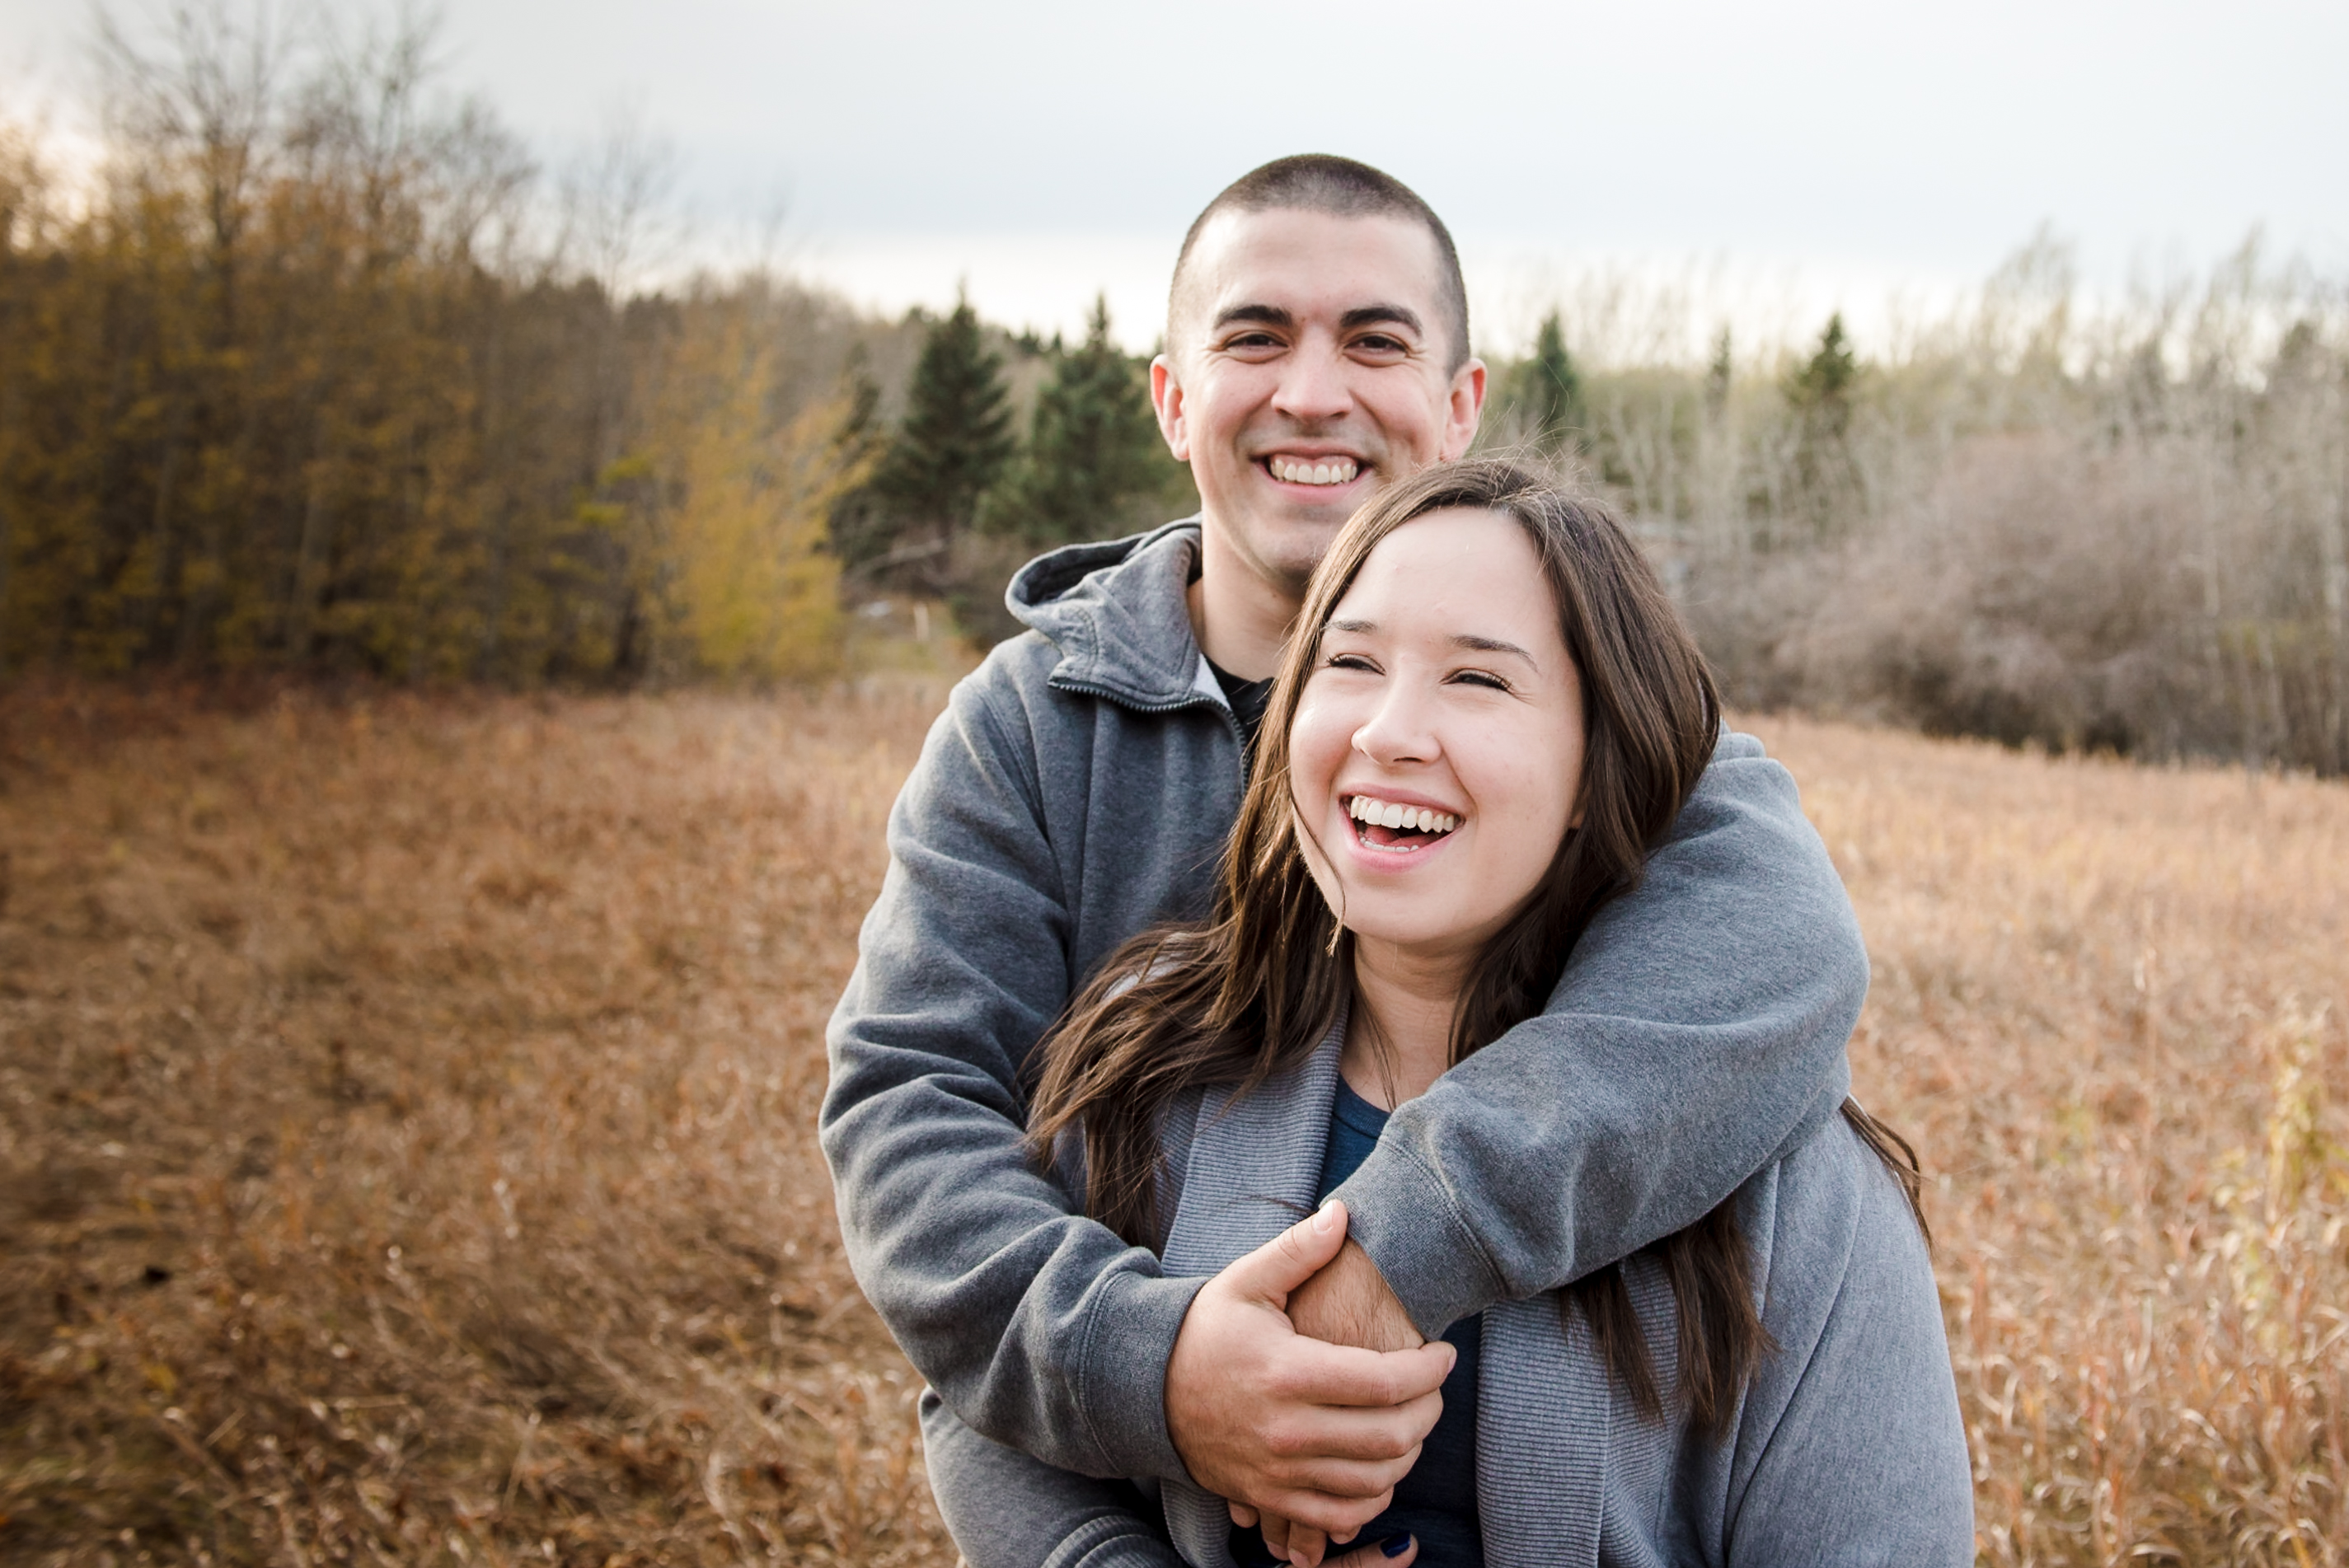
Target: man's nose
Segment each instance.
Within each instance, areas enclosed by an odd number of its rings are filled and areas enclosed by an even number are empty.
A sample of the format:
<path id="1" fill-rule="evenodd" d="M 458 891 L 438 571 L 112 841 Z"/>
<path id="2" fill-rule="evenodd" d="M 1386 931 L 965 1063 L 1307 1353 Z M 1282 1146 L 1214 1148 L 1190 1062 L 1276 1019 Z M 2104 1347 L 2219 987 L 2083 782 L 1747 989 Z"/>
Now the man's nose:
<path id="1" fill-rule="evenodd" d="M 1309 335 L 1298 353 L 1287 356 L 1272 404 L 1276 410 L 1299 422 L 1309 424 L 1330 421 L 1345 414 L 1351 407 L 1352 400 L 1346 363 L 1333 343 L 1316 335 Z"/>

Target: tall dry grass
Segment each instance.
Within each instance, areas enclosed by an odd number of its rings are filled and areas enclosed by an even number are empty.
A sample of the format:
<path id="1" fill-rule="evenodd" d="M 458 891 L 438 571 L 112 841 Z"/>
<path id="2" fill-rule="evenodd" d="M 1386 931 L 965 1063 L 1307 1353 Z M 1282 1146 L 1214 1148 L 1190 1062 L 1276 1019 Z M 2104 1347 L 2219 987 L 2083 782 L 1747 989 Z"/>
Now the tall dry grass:
<path id="1" fill-rule="evenodd" d="M 812 1135 L 824 1017 L 881 868 L 880 820 L 941 688 L 911 679 L 828 697 L 314 702 L 204 714 L 74 689 L 0 699 L 0 1557 L 30 1562 L 951 1563 L 921 1482 L 905 1367 L 851 1285 Z M 2292 779 L 2062 761 L 1806 721 L 1758 727 L 1795 771 L 1857 899 L 1876 961 L 1876 989 L 1853 1052 L 1861 1097 L 1920 1144 L 1990 1563 L 2349 1563 L 2349 789 Z"/>
<path id="2" fill-rule="evenodd" d="M 944 688 L 914 682 L 848 698 L 285 703 L 244 716 L 176 717 L 169 704 L 69 694 L 7 701 L 0 834 L 7 898 L 0 915 L 0 1558 L 26 1562 L 950 1563 L 918 1467 L 910 1375 L 855 1291 L 841 1256 L 812 1125 L 823 1076 L 821 1033 L 883 863 L 882 819 Z"/>
<path id="3" fill-rule="evenodd" d="M 1930 1174 L 1928 1212 L 1976 1469 L 1980 1551 L 1987 1563 L 2349 1563 L 2349 789 L 2302 779 L 2027 757 L 1996 748 L 1788 718 L 1755 726 L 1805 786 L 1806 804 L 1851 888 L 1875 965 L 1871 997 L 1852 1050 L 1858 1095 L 1917 1141 Z"/>

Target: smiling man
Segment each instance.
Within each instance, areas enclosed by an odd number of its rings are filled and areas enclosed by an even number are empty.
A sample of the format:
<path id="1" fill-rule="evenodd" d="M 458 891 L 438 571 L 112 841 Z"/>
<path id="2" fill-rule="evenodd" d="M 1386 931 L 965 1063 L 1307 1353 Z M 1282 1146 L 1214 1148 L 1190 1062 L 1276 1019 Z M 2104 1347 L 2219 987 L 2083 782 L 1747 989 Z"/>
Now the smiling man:
<path id="1" fill-rule="evenodd" d="M 1547 1012 L 1464 1062 L 1401 1111 L 1341 1189 L 1351 1239 L 1312 1228 L 1208 1280 L 1168 1276 L 1154 1255 L 1079 1214 L 1024 1148 L 1023 1069 L 1071 994 L 1120 943 L 1159 922 L 1205 913 L 1273 670 L 1315 564 L 1351 511 L 1384 485 L 1466 449 L 1478 428 L 1486 372 L 1469 352 L 1464 293 L 1451 237 L 1419 197 L 1371 168 L 1309 156 L 1268 164 L 1218 195 L 1185 239 L 1152 388 L 1164 434 L 1197 480 L 1203 513 L 1136 538 L 1059 551 L 1021 570 L 1008 600 L 1028 627 L 956 688 L 891 816 L 891 865 L 830 1032 L 833 1077 L 821 1123 L 849 1256 L 865 1293 L 937 1397 L 986 1439 L 1090 1476 L 1177 1479 L 1341 1540 L 1378 1512 L 1434 1422 L 1452 1352 L 1435 1337 L 1463 1316 L 1577 1279 L 1692 1222 L 1836 1113 L 1847 1089 L 1844 1046 L 1866 988 L 1866 960 L 1845 894 L 1785 773 L 1748 738 L 1727 736 L 1642 886 L 1612 905 L 1579 943 Z M 1043 1558 L 1012 1522 L 949 1514 L 973 1568 Z M 1546 1086 L 1541 1115 L 1526 1114 L 1526 1082 Z"/>

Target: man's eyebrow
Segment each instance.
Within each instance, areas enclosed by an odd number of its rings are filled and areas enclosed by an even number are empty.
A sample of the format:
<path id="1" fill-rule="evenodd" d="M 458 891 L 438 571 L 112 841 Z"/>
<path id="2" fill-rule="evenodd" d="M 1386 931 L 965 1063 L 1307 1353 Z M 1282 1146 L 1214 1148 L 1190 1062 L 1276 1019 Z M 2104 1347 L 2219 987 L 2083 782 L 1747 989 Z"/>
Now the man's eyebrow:
<path id="1" fill-rule="evenodd" d="M 1348 310 L 1340 318 L 1340 329 L 1350 331 L 1370 325 L 1390 324 L 1401 325 L 1414 335 L 1423 335 L 1424 329 L 1418 315 L 1404 305 L 1391 304 L 1377 304 Z"/>
<path id="2" fill-rule="evenodd" d="M 1214 329 L 1219 331 L 1233 325 L 1250 323 L 1287 329 L 1294 327 L 1295 318 L 1290 312 L 1274 305 L 1264 304 L 1240 304 L 1226 308 L 1217 314 L 1213 324 Z"/>

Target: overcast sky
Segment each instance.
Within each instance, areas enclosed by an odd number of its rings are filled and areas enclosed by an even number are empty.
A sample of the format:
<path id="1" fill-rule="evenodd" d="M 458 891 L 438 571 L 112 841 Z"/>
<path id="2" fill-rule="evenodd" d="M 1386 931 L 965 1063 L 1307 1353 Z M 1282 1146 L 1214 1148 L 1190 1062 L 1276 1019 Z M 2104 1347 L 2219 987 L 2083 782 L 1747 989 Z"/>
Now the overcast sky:
<path id="1" fill-rule="evenodd" d="M 1521 334 L 1555 279 L 1591 268 L 1734 280 L 1738 288 L 1842 301 L 1901 289 L 1930 294 L 1980 278 L 2044 223 L 2075 242 L 2091 279 L 2209 263 L 2261 225 L 2271 251 L 2349 273 L 2349 5 L 2340 0 L 1916 3 L 1494 4 L 1440 10 L 1423 3 L 1112 5 L 1003 0 L 984 5 L 885 0 L 822 5 L 749 0 L 469 0 L 444 12 L 451 80 L 481 91 L 554 163 L 627 104 L 676 149 L 679 199 L 712 231 L 777 211 L 791 261 L 885 308 L 947 300 L 963 277 L 986 313 L 1016 325 L 1071 325 L 1102 286 L 1129 341 L 1150 338 L 1173 250 L 1188 219 L 1223 183 L 1263 160 L 1294 150 L 1336 150 L 1376 162 L 1416 187 L 1453 225 L 1469 261 L 1487 343 Z M 88 14 L 68 0 L 0 0 L 0 93 L 70 107 L 83 71 Z"/>

